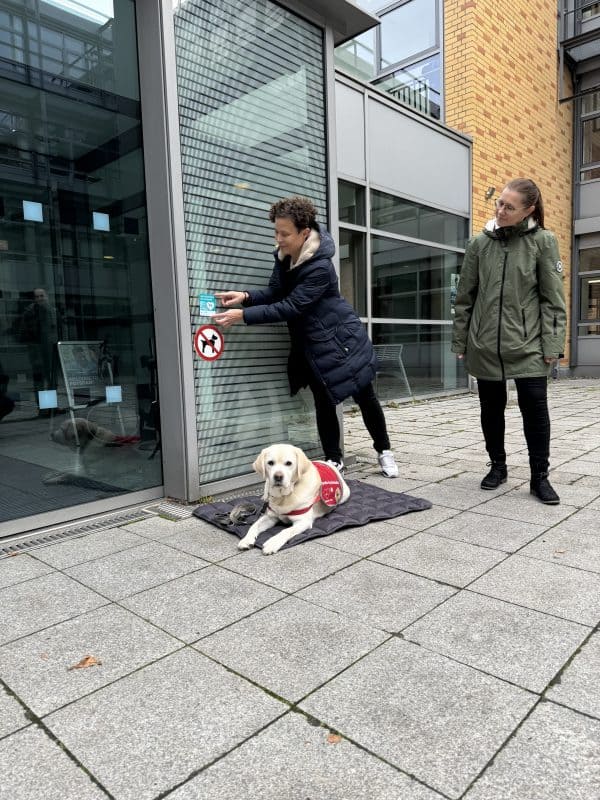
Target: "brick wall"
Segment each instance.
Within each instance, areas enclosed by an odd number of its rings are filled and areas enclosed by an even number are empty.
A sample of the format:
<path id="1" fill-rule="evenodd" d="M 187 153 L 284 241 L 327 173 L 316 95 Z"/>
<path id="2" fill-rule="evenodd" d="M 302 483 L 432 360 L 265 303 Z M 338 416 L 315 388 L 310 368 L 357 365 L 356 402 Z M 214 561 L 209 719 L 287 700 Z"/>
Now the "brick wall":
<path id="1" fill-rule="evenodd" d="M 555 0 L 514 0 L 504 8 L 487 0 L 444 0 L 444 27 L 445 123 L 473 138 L 472 182 L 473 186 L 473 230 L 477 233 L 494 214 L 494 201 L 507 181 L 516 177 L 530 177 L 538 184 L 543 194 L 546 226 L 557 235 L 565 271 L 565 292 L 570 298 L 572 165 L 572 104 L 558 102 L 559 88 L 557 39 L 557 6 Z M 486 190 L 493 186 L 496 192 L 490 200 L 485 199 Z M 571 94 L 568 74 L 565 78 L 565 94 Z"/>

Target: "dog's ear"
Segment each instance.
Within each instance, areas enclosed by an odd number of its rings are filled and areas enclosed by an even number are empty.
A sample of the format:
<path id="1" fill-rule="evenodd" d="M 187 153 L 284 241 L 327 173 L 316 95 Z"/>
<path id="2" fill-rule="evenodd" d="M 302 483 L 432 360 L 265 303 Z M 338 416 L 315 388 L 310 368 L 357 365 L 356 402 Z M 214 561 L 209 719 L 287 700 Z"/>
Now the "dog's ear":
<path id="1" fill-rule="evenodd" d="M 255 461 L 252 466 L 254 471 L 263 477 L 265 477 L 265 457 L 267 449 L 268 448 L 264 448 L 261 452 Z"/>
<path id="2" fill-rule="evenodd" d="M 297 467 L 298 479 L 302 478 L 310 468 L 312 463 L 301 449 L 296 447 L 295 449 L 297 458 Z"/>

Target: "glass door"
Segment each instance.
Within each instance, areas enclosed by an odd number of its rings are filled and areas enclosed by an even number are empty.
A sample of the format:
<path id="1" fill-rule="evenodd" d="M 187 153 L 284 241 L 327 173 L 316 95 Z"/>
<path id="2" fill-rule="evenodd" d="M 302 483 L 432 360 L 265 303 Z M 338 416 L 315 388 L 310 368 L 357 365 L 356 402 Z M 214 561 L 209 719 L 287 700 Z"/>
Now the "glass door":
<path id="1" fill-rule="evenodd" d="M 0 0 L 0 387 L 0 533 L 15 532 L 9 521 L 65 509 L 64 519 L 81 515 L 80 505 L 116 497 L 162 485 L 160 437 L 135 26 L 134 0 L 17 0 Z"/>

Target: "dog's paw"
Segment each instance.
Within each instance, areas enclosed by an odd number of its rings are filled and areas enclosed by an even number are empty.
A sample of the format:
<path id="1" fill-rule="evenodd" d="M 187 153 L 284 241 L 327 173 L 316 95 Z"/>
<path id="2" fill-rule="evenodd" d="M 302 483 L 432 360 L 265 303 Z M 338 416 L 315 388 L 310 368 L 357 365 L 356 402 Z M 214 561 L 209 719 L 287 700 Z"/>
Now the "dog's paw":
<path id="1" fill-rule="evenodd" d="M 263 555 L 270 555 L 274 554 L 279 551 L 287 539 L 288 538 L 280 538 L 279 535 L 275 535 L 266 541 L 262 548 Z"/>
<path id="2" fill-rule="evenodd" d="M 238 549 L 243 550 L 248 550 L 252 548 L 254 544 L 254 541 L 246 536 L 238 542 Z"/>

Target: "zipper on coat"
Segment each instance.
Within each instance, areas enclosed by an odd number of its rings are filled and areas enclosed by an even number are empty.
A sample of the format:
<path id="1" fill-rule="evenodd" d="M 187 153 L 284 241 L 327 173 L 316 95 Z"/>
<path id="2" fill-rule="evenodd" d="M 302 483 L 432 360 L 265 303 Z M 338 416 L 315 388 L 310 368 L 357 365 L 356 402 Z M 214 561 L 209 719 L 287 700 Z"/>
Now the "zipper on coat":
<path id="1" fill-rule="evenodd" d="M 527 329 L 524 309 L 522 307 L 522 322 L 524 339 L 526 340 L 527 338 Z"/>
<path id="2" fill-rule="evenodd" d="M 503 244 L 504 255 L 502 273 L 501 285 L 499 301 L 497 338 L 497 347 L 498 357 L 501 369 L 502 379 L 503 381 L 505 378 L 504 364 L 501 355 L 501 327 L 502 321 L 503 299 L 508 253 L 507 245 Z"/>
<path id="3" fill-rule="evenodd" d="M 556 313 L 553 318 L 553 331 L 555 337 L 557 334 L 557 318 Z"/>

